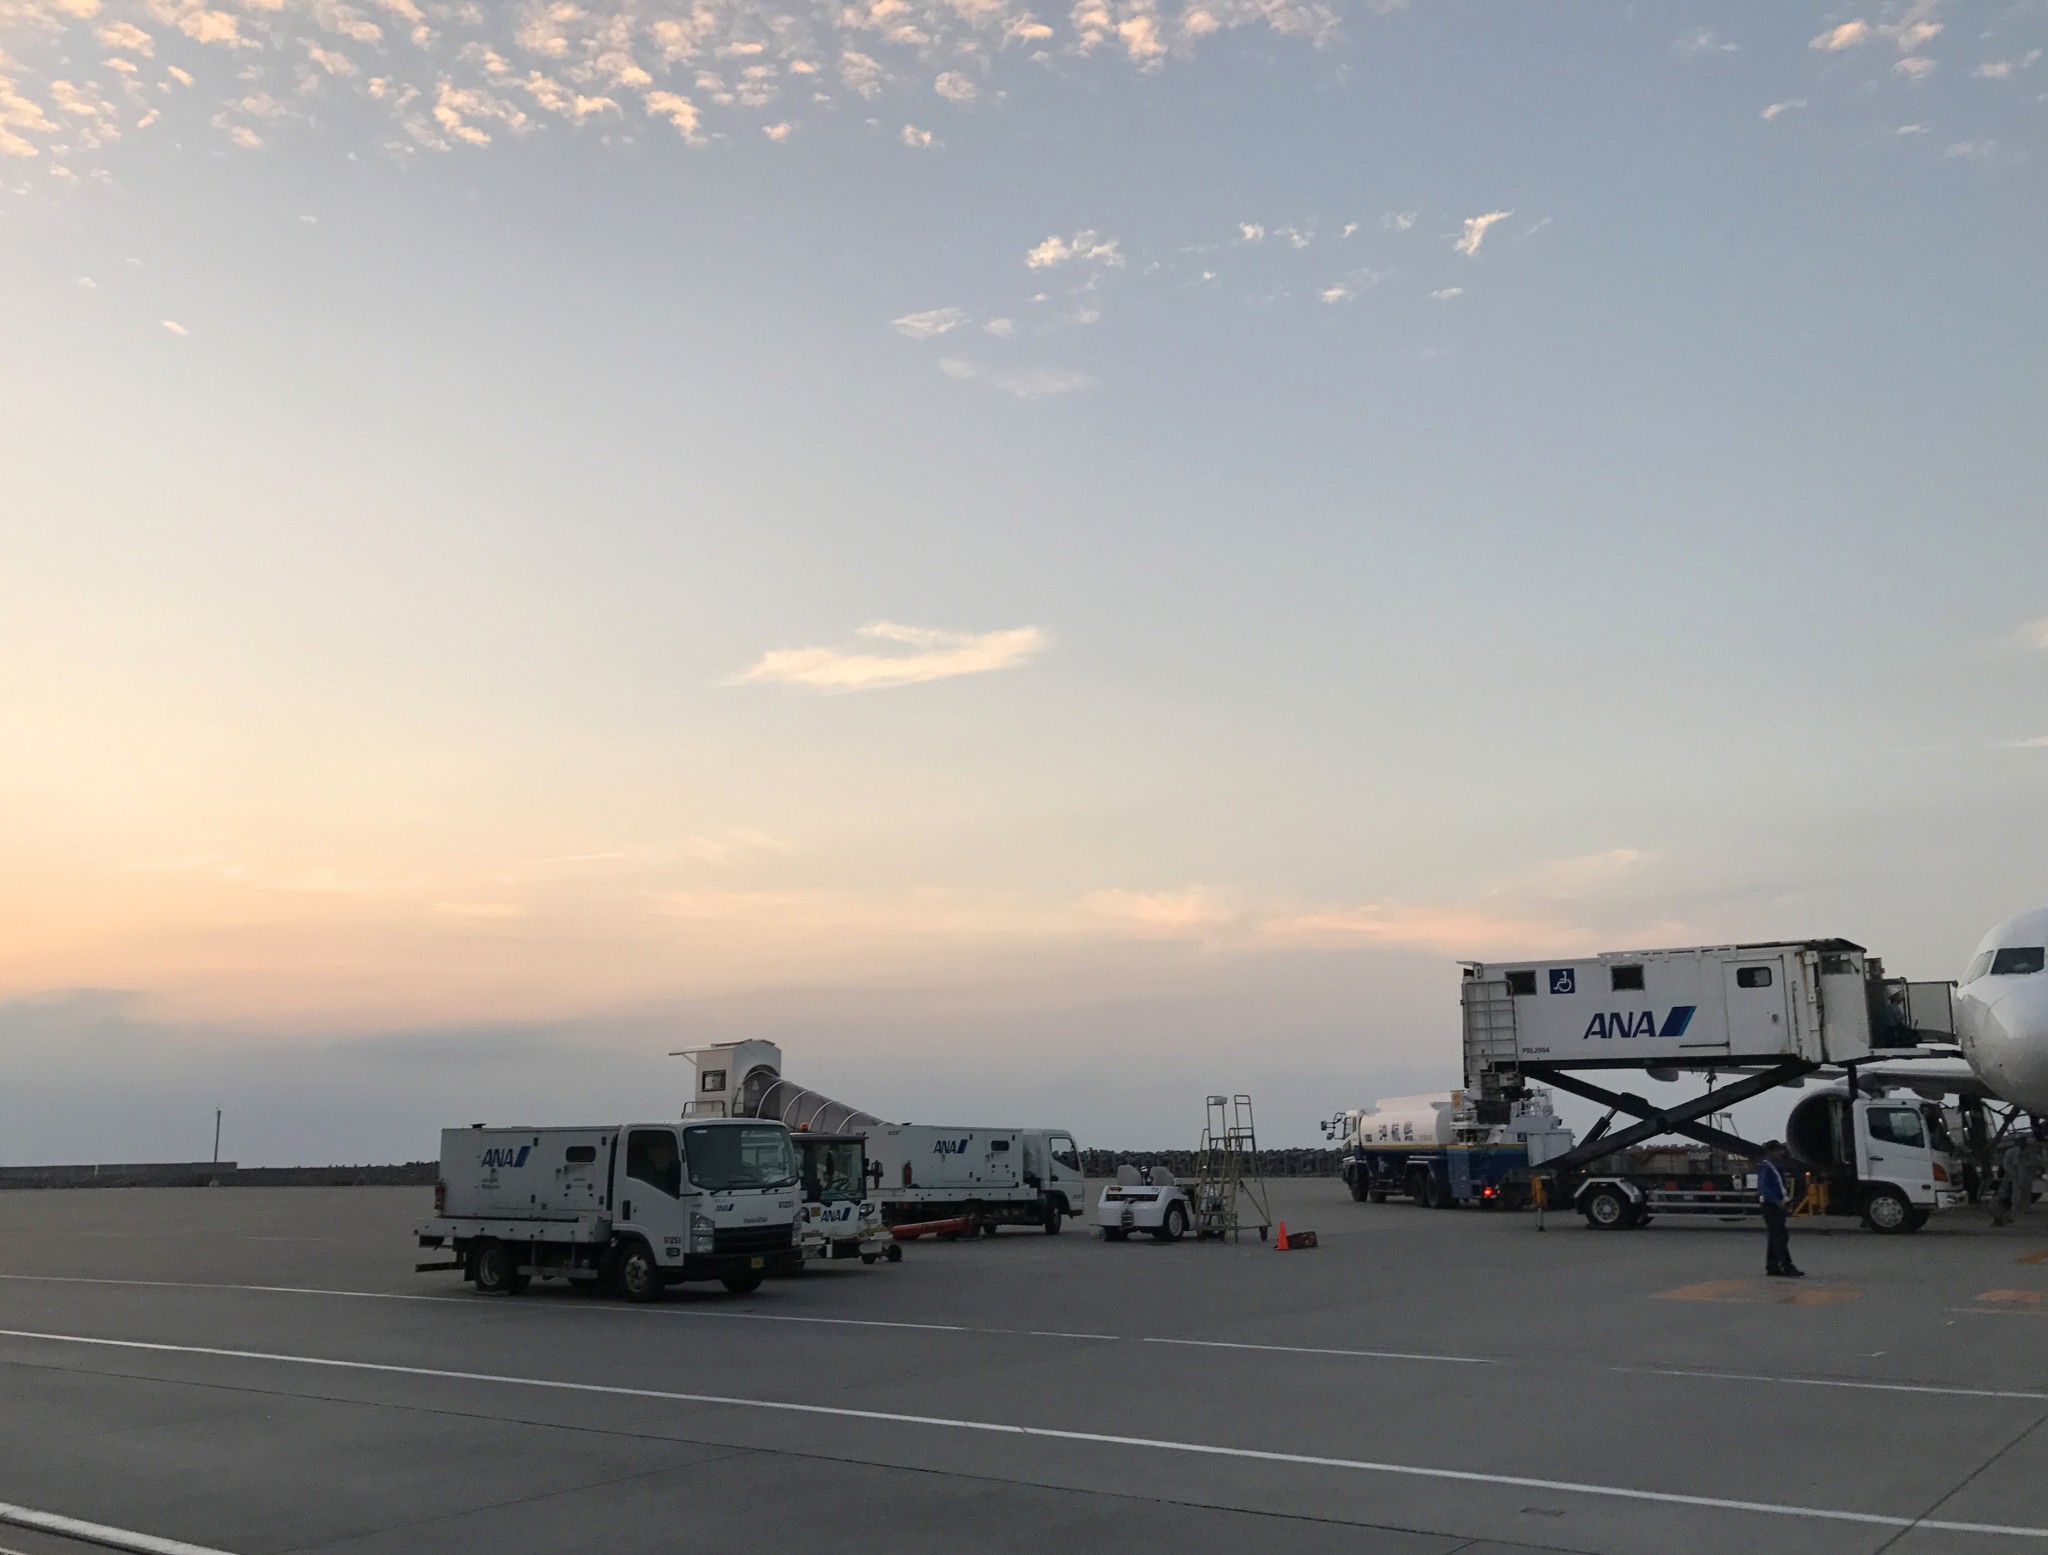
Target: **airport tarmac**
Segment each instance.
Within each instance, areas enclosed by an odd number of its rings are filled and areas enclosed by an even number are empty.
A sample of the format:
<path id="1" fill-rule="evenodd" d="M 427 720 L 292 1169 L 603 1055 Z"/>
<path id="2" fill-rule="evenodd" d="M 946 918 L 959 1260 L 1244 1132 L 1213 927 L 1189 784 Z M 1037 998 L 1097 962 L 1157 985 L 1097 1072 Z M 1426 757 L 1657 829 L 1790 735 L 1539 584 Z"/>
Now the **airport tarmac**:
<path id="1" fill-rule="evenodd" d="M 740 1299 L 694 1285 L 644 1309 L 541 1285 L 520 1298 L 477 1298 L 451 1274 L 415 1274 L 410 1228 L 430 1207 L 425 1189 L 149 1189 L 0 1193 L 0 1503 L 234 1555 L 739 1550 L 778 1540 L 855 1552 L 1141 1550 L 1501 1555 L 1506 1550 L 1673 1555 L 2048 1550 L 2048 1219 L 2013 1233 L 1964 1211 L 1913 1237 L 1881 1238 L 1842 1222 L 1794 1232 L 1806 1282 L 1762 1280 L 1760 1231 L 1711 1223 L 1595 1233 L 1576 1219 L 1353 1204 L 1335 1181 L 1275 1182 L 1274 1210 L 1322 1246 L 1104 1244 L 1082 1230 L 909 1247 L 900 1266 L 830 1265 Z M 0 1549 L 47 1555 L 89 1546 L 3 1520 Z"/>

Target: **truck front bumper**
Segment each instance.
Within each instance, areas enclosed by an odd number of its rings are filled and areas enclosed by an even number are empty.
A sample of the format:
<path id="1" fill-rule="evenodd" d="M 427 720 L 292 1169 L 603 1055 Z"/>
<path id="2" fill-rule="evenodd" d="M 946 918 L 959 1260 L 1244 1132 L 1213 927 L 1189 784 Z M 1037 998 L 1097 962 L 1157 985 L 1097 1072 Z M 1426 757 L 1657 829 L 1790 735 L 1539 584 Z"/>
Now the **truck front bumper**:
<path id="1" fill-rule="evenodd" d="M 679 1267 L 671 1263 L 668 1268 L 669 1277 L 685 1280 L 715 1280 L 755 1273 L 774 1275 L 793 1273 L 802 1269 L 804 1253 L 800 1245 L 764 1253 L 706 1254 L 686 1254 Z"/>

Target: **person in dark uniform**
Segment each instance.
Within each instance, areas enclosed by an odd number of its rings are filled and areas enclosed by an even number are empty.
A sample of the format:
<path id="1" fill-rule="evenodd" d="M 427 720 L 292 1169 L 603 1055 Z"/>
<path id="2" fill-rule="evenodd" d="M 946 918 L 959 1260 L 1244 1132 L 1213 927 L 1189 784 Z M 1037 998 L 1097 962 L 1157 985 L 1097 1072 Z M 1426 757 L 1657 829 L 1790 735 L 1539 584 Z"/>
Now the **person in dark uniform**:
<path id="1" fill-rule="evenodd" d="M 1767 1234 L 1766 1273 L 1768 1277 L 1805 1277 L 1793 1264 L 1789 1248 L 1788 1214 L 1790 1197 L 1785 1147 L 1781 1141 L 1774 1140 L 1767 1143 L 1757 1171 L 1757 1187 Z"/>

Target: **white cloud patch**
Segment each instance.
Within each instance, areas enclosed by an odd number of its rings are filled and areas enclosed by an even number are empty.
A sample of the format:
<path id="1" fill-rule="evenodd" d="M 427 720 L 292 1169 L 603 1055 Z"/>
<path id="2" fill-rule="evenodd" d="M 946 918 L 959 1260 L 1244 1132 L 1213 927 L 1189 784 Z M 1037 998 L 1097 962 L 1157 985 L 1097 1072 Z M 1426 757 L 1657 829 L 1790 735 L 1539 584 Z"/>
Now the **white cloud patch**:
<path id="1" fill-rule="evenodd" d="M 904 145 L 912 149 L 928 149 L 933 145 L 934 137 L 933 132 L 905 123 L 900 133 L 900 138 Z"/>
<path id="2" fill-rule="evenodd" d="M 1406 232 L 1413 228 L 1418 220 L 1419 212 L 1415 211 L 1389 212 L 1380 219 L 1383 230 L 1395 232 Z"/>
<path id="3" fill-rule="evenodd" d="M 2048 749 L 2048 734 L 2009 740 L 1999 742 L 2001 748 L 2010 749 Z"/>
<path id="4" fill-rule="evenodd" d="M 1739 45 L 1722 40 L 1709 30 L 1699 29 L 1680 38 L 1675 45 L 1676 52 L 1686 55 L 1711 55 L 1738 52 Z"/>
<path id="5" fill-rule="evenodd" d="M 1025 261 L 1028 268 L 1036 270 L 1054 268 L 1071 263 L 1121 269 L 1126 264 L 1116 239 L 1102 239 L 1094 229 L 1083 229 L 1069 237 L 1051 236 L 1027 252 Z"/>
<path id="6" fill-rule="evenodd" d="M 1009 338 L 1015 335 L 1017 327 L 1014 320 L 1007 317 L 995 317 L 987 321 L 982 327 L 986 333 L 1001 338 Z"/>
<path id="7" fill-rule="evenodd" d="M 1445 301 L 1454 299 L 1464 294 L 1464 287 L 1453 286 L 1433 291 L 1429 294 L 1432 301 Z"/>
<path id="8" fill-rule="evenodd" d="M 1469 257 L 1476 256 L 1482 245 L 1487 232 L 1494 225 L 1512 215 L 1511 210 L 1500 210 L 1469 218 L 1464 221 L 1462 235 L 1456 239 L 1453 245 L 1456 252 Z"/>
<path id="9" fill-rule="evenodd" d="M 964 74 L 957 72 L 946 72 L 939 75 L 934 82 L 934 91 L 941 97 L 958 106 L 965 106 L 975 101 L 979 94 L 976 84 Z"/>
<path id="10" fill-rule="evenodd" d="M 943 307 L 904 315 L 892 321 L 892 329 L 909 338 L 923 340 L 943 335 L 968 323 L 971 317 L 962 309 L 955 307 Z"/>
<path id="11" fill-rule="evenodd" d="M 160 321 L 161 327 L 172 334 L 181 337 L 188 336 L 191 332 L 186 326 L 176 320 L 164 319 Z"/>
<path id="12" fill-rule="evenodd" d="M 896 651 L 875 651 L 870 645 L 854 648 L 811 647 L 770 651 L 731 683 L 775 682 L 834 692 L 894 687 L 1021 667 L 1046 648 L 1046 633 L 1034 626 L 975 634 L 914 627 L 879 620 L 859 629 L 858 636 Z"/>
<path id="13" fill-rule="evenodd" d="M 1819 34 L 1810 41 L 1809 48 L 1826 52 L 1837 52 L 1861 46 L 1872 38 L 1872 30 L 1867 22 L 1856 19 L 1842 23 Z"/>
<path id="14" fill-rule="evenodd" d="M 1936 61 L 1928 57 L 1916 55 L 1900 59 L 1894 66 L 1894 72 L 1915 83 L 1921 82 L 1934 73 L 1938 66 Z"/>
<path id="15" fill-rule="evenodd" d="M 1766 121 L 1772 121 L 1788 112 L 1805 109 L 1808 105 L 1804 99 L 1789 99 L 1770 104 L 1761 110 L 1760 117 Z"/>
<path id="16" fill-rule="evenodd" d="M 2018 647 L 2048 652 L 2048 616 L 2025 623 L 2016 629 L 2011 640 Z"/>
<path id="17" fill-rule="evenodd" d="M 1093 379 L 1080 372 L 1062 369 L 1033 367 L 988 368 L 967 358 L 949 357 L 940 362 L 940 370 L 948 377 L 961 382 L 979 381 L 1019 399 L 1034 400 L 1083 391 L 1093 386 Z"/>

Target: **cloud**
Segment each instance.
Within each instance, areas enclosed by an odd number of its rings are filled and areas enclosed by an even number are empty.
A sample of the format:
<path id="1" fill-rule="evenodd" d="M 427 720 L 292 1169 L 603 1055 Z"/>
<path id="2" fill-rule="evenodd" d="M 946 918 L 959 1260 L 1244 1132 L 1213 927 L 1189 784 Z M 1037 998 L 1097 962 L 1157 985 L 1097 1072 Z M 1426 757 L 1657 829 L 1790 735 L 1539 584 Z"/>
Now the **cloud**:
<path id="1" fill-rule="evenodd" d="M 971 317 L 962 309 L 950 306 L 907 314 L 892 321 L 892 328 L 906 337 L 920 340 L 933 338 L 947 333 L 969 322 Z"/>
<path id="2" fill-rule="evenodd" d="M 1431 301 L 1446 301 L 1464 295 L 1464 287 L 1453 286 L 1433 291 L 1429 294 Z"/>
<path id="3" fill-rule="evenodd" d="M 2048 652 L 2048 616 L 2022 624 L 2015 630 L 2010 640 L 2014 646 Z"/>
<path id="4" fill-rule="evenodd" d="M 1463 225 L 1463 233 L 1454 243 L 1455 251 L 1468 257 L 1475 256 L 1483 243 L 1487 230 L 1513 213 L 1509 210 L 1501 210 L 1466 219 Z"/>
<path id="5" fill-rule="evenodd" d="M 762 132 L 769 140 L 779 142 L 788 139 L 793 131 L 793 126 L 788 122 L 780 122 L 762 126 Z"/>
<path id="6" fill-rule="evenodd" d="M 153 40 L 150 34 L 130 23 L 117 21 L 101 26 L 96 32 L 95 37 L 104 47 L 123 50 L 149 57 L 154 54 Z"/>
<path id="7" fill-rule="evenodd" d="M 1356 296 L 1355 290 L 1341 283 L 1337 283 L 1323 288 L 1317 293 L 1319 301 L 1327 305 L 1335 304 L 1351 300 Z"/>
<path id="8" fill-rule="evenodd" d="M 941 97 L 959 106 L 965 106 L 973 102 L 979 94 L 975 83 L 966 76 L 958 72 L 946 72 L 939 75 L 934 82 L 934 91 Z"/>
<path id="9" fill-rule="evenodd" d="M 1773 120 L 1787 112 L 1804 109 L 1809 105 L 1805 100 L 1791 99 L 1772 103 L 1761 110 L 1760 117 L 1767 121 Z"/>
<path id="10" fill-rule="evenodd" d="M 976 634 L 906 626 L 879 620 L 859 629 L 859 635 L 874 642 L 902 647 L 906 652 L 882 653 L 846 648 L 812 647 L 771 651 L 729 683 L 775 682 L 834 692 L 893 687 L 1013 668 L 1026 664 L 1047 645 L 1046 633 L 1034 626 Z"/>
<path id="11" fill-rule="evenodd" d="M 1083 391 L 1093 386 L 1093 378 L 1073 370 L 1032 367 L 988 369 L 966 358 L 946 358 L 940 362 L 941 371 L 957 381 L 980 381 L 1020 399 L 1032 400 Z"/>
<path id="12" fill-rule="evenodd" d="M 2001 748 L 2012 749 L 2048 749 L 2048 734 L 2029 737 L 1998 742 Z"/>
<path id="13" fill-rule="evenodd" d="M 1249 244 L 1255 244 L 1263 241 L 1266 235 L 1266 229 L 1262 224 L 1254 223 L 1239 223 L 1240 241 Z"/>
<path id="14" fill-rule="evenodd" d="M 989 319 L 982 327 L 986 333 L 1002 338 L 1013 337 L 1017 329 L 1014 320 L 1006 317 L 997 317 Z"/>
<path id="15" fill-rule="evenodd" d="M 1838 25 L 1819 34 L 1810 41 L 1809 48 L 1821 51 L 1836 52 L 1860 46 L 1868 41 L 1873 34 L 1868 22 L 1856 19 Z"/>
<path id="16" fill-rule="evenodd" d="M 1119 250 L 1119 240 L 1113 239 L 1103 240 L 1094 229 L 1084 229 L 1067 238 L 1053 235 L 1027 252 L 1025 264 L 1031 269 L 1047 269 L 1070 263 L 1122 268 L 1126 260 Z"/>
<path id="17" fill-rule="evenodd" d="M 1106 919 L 1117 928 L 1139 938 L 1177 938 L 1198 937 L 1226 926 L 1234 916 L 1223 904 L 1201 889 L 1178 892 L 1144 892 L 1113 888 L 1094 891 L 1081 898 L 1082 911 Z"/>
<path id="18" fill-rule="evenodd" d="M 913 149 L 927 149 L 932 146 L 934 139 L 933 133 L 906 123 L 899 134 L 903 144 Z"/>
<path id="19" fill-rule="evenodd" d="M 1705 29 L 1700 29 L 1680 38 L 1674 46 L 1677 52 L 1686 55 L 1721 54 L 1736 52 L 1739 46 L 1733 43 L 1721 41 L 1714 33 Z"/>
<path id="20" fill-rule="evenodd" d="M 1406 232 L 1415 226 L 1419 213 L 1415 211 L 1389 212 L 1381 218 L 1382 229 L 1395 232 Z"/>
<path id="21" fill-rule="evenodd" d="M 177 336 L 184 337 L 190 334 L 189 329 L 181 323 L 170 319 L 164 319 L 159 321 L 162 328 Z"/>
<path id="22" fill-rule="evenodd" d="M 1922 56 L 1915 55 L 1900 59 L 1893 67 L 1896 73 L 1915 83 L 1922 81 L 1936 71 L 1938 65 L 1935 60 Z"/>

